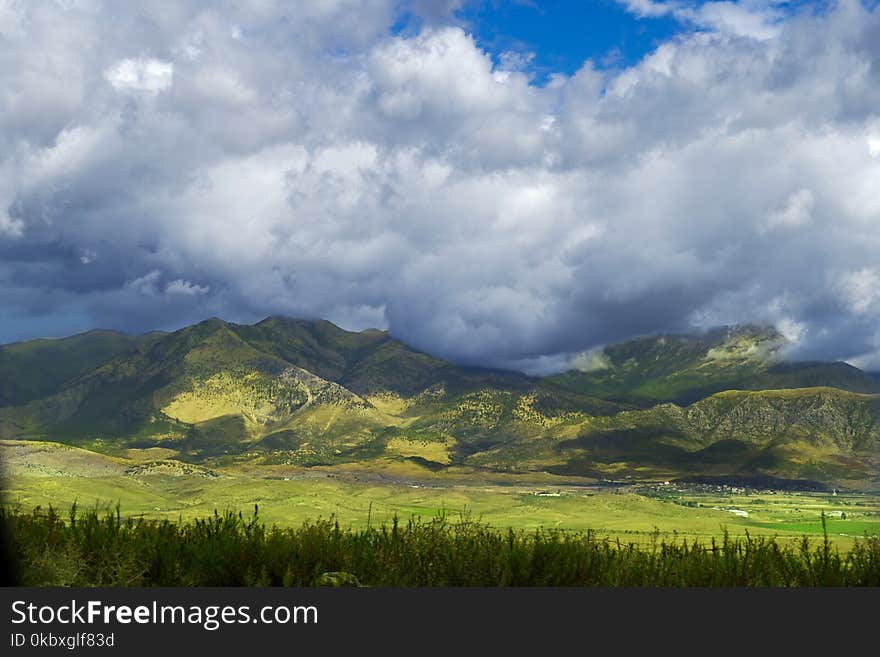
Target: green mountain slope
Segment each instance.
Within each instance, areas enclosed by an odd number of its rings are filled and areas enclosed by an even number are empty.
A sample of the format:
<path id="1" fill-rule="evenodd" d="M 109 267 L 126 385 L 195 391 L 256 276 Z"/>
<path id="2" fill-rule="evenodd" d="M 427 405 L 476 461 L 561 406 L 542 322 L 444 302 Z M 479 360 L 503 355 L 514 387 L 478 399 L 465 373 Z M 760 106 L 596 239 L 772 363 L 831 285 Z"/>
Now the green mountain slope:
<path id="1" fill-rule="evenodd" d="M 95 330 L 63 339 L 39 339 L 0 346 L 0 406 L 19 405 L 57 392 L 64 383 L 106 362 L 115 356 L 132 348 L 137 339 L 122 333 L 112 331 Z"/>
<path id="2" fill-rule="evenodd" d="M 687 404 L 717 392 L 732 389 L 756 390 L 802 388 L 825 386 L 866 393 L 880 392 L 880 385 L 872 376 L 846 363 L 803 362 L 799 363 L 780 362 L 778 352 L 785 342 L 784 338 L 774 330 L 760 327 L 745 326 L 711 331 L 701 335 L 668 335 L 643 338 L 607 347 L 593 358 L 588 370 L 573 370 L 550 377 L 549 381 L 566 389 L 597 397 L 646 406 L 665 401 Z"/>
<path id="3" fill-rule="evenodd" d="M 413 349 L 392 338 L 385 331 L 369 330 L 357 333 L 346 331 L 324 320 L 310 321 L 276 317 L 270 317 L 252 326 L 231 326 L 232 330 L 250 345 L 324 378 L 338 383 L 360 394 L 392 392 L 407 396 L 416 394 L 442 381 L 448 389 L 459 391 L 482 386 L 523 389 L 531 384 L 531 379 L 520 373 L 476 368 L 461 368 Z"/>
<path id="4" fill-rule="evenodd" d="M 211 319 L 169 334 L 153 334 L 136 339 L 116 334 L 71 338 L 69 364 L 50 374 L 43 344 L 24 350 L 32 360 L 6 361 L 15 380 L 27 362 L 44 363 L 32 371 L 34 384 L 16 398 L 21 402 L 0 408 L 0 438 L 54 440 L 111 454 L 160 449 L 163 456 L 193 463 L 327 465 L 356 462 L 367 469 L 375 459 L 412 461 L 435 470 L 449 466 L 506 471 L 541 471 L 606 478 L 764 475 L 800 479 L 858 482 L 876 479 L 880 449 L 880 396 L 873 378 L 843 363 L 784 363 L 775 356 L 783 341 L 771 330 L 747 327 L 695 336 L 663 336 L 607 347 L 596 368 L 538 379 L 513 372 L 460 367 L 410 348 L 381 331 L 348 332 L 328 322 L 271 317 L 250 327 Z"/>
<path id="5" fill-rule="evenodd" d="M 15 438 L 50 438 L 101 447 L 170 447 L 186 458 L 200 459 L 245 453 L 253 447 L 264 453 L 272 445 L 284 446 L 296 462 L 324 462 L 330 457 L 362 452 L 382 432 L 412 419 L 412 407 L 433 399 L 489 386 L 501 390 L 527 389 L 535 381 L 519 373 L 461 368 L 411 349 L 380 331 L 347 332 L 327 322 L 270 318 L 253 326 L 242 326 L 211 319 L 169 334 L 133 342 L 128 350 L 68 382 L 54 394 L 0 412 L 0 435 Z M 395 416 L 408 411 L 409 419 Z"/>
<path id="6" fill-rule="evenodd" d="M 688 474 L 743 475 L 759 474 L 806 479 L 875 479 L 880 455 L 880 395 L 868 395 L 827 388 L 721 392 L 683 408 L 667 402 L 648 409 L 627 411 L 608 417 L 585 418 L 567 431 L 569 438 L 556 431 L 520 440 L 503 449 L 479 453 L 470 458 L 472 464 L 490 468 L 545 470 L 558 473 L 610 477 L 630 476 L 675 477 Z"/>

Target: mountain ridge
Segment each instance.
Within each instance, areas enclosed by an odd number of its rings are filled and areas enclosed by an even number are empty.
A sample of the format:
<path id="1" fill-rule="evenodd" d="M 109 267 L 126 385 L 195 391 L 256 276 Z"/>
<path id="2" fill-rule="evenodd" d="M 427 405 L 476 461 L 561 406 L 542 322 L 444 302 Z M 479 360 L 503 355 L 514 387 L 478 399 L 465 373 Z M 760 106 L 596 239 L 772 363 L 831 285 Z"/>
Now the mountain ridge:
<path id="1" fill-rule="evenodd" d="M 880 392 L 876 378 L 845 362 L 789 361 L 781 358 L 778 353 L 785 344 L 785 338 L 773 329 L 751 325 L 718 328 L 695 336 L 669 334 L 643 337 L 609 346 L 592 355 L 590 368 L 571 369 L 546 378 L 562 387 L 592 396 L 642 406 L 647 406 L 668 401 L 687 404 L 726 389 L 777 389 L 829 385 L 856 392 Z"/>
<path id="2" fill-rule="evenodd" d="M 461 367 L 414 349 L 378 329 L 352 333 L 326 321 L 271 316 L 252 325 L 228 323 L 216 317 L 172 332 L 120 338 L 114 333 L 102 349 L 84 350 L 76 335 L 56 344 L 73 350 L 72 376 L 56 377 L 39 384 L 18 403 L 0 407 L 0 438 L 54 440 L 110 453 L 128 449 L 162 449 L 189 463 L 240 462 L 267 464 L 328 465 L 384 459 L 413 459 L 430 467 L 458 466 L 504 470 L 562 472 L 601 477 L 629 476 L 648 477 L 733 475 L 846 480 L 874 480 L 880 448 L 880 388 L 873 377 L 845 363 L 790 363 L 777 358 L 781 338 L 771 329 L 747 326 L 690 336 L 653 336 L 606 347 L 599 367 L 540 378 L 510 371 Z M 21 361 L 0 362 L 0 380 L 15 381 Z M 86 340 L 101 339 L 101 331 Z"/>

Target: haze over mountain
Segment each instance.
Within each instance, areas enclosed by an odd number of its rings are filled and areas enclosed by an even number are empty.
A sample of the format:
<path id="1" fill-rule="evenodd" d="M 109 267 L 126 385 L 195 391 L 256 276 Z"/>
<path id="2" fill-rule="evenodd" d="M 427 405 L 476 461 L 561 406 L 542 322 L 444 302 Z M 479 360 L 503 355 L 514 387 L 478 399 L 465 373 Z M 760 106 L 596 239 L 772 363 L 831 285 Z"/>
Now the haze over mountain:
<path id="1" fill-rule="evenodd" d="M 298 464 L 303 466 L 406 459 L 436 470 L 451 466 L 502 471 L 541 471 L 604 478 L 657 478 L 707 476 L 761 476 L 863 484 L 876 480 L 880 445 L 880 382 L 846 363 L 786 362 L 777 356 L 784 339 L 772 329 L 750 326 L 720 329 L 703 334 L 648 337 L 607 347 L 579 363 L 580 369 L 540 379 L 509 371 L 461 367 L 411 348 L 382 331 L 347 332 L 329 322 L 270 317 L 251 326 L 210 319 L 169 334 L 156 333 L 135 337 L 103 330 L 54 341 L 41 340 L 0 346 L 0 438 L 60 441 L 111 454 L 159 448 L 166 457 L 196 463 Z"/>

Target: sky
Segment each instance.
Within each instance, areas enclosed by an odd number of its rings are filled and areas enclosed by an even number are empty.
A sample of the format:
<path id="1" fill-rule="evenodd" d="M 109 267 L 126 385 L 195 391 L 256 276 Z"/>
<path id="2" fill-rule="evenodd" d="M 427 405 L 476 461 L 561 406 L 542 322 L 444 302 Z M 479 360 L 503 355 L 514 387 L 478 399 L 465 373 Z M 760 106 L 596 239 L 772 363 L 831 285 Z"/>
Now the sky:
<path id="1" fill-rule="evenodd" d="M 211 316 L 249 323 L 271 314 L 328 319 L 351 330 L 379 327 L 415 347 L 458 362 L 545 372 L 562 370 L 594 347 L 640 335 L 746 323 L 771 324 L 788 338 L 791 357 L 844 360 L 880 370 L 880 9 L 874 0 L 828 2 L 649 0 L 517 1 L 483 0 L 277 0 L 115 2 L 100 0 L 0 0 L 0 342 L 69 334 L 97 327 L 139 332 L 174 329 Z"/>

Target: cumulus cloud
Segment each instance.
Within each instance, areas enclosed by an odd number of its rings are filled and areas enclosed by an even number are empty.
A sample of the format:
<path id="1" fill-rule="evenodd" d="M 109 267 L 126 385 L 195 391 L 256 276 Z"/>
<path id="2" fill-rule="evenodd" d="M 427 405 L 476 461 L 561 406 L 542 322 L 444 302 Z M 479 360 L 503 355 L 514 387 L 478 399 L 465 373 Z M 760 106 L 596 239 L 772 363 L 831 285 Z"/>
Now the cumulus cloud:
<path id="1" fill-rule="evenodd" d="M 872 313 L 880 303 L 880 269 L 874 268 L 863 268 L 858 270 L 843 273 L 840 278 L 840 288 L 841 296 L 851 312 L 858 315 Z"/>
<path id="2" fill-rule="evenodd" d="M 736 36 L 763 40 L 775 38 L 780 33 L 778 24 L 784 14 L 779 5 L 785 5 L 786 0 L 742 0 L 738 2 L 727 0 L 699 2 L 692 0 L 616 0 L 638 17 L 655 18 L 670 16 L 698 27 Z"/>
<path id="3" fill-rule="evenodd" d="M 182 279 L 176 279 L 168 283 L 165 289 L 166 294 L 175 294 L 187 296 L 197 296 L 207 294 L 210 290 L 210 286 L 201 286 Z"/>
<path id="4" fill-rule="evenodd" d="M 767 221 L 767 229 L 783 227 L 797 227 L 808 223 L 812 217 L 812 212 L 815 205 L 815 197 L 809 189 L 801 189 L 789 196 L 784 206 L 769 215 Z"/>
<path id="5" fill-rule="evenodd" d="M 161 272 L 157 270 L 153 270 L 137 278 L 126 283 L 126 287 L 141 296 L 154 296 L 158 294 L 159 290 L 159 284 Z"/>
<path id="6" fill-rule="evenodd" d="M 169 88 L 172 84 L 173 72 L 173 64 L 152 58 L 146 59 L 124 59 L 109 68 L 104 74 L 107 81 L 116 89 L 122 91 L 136 91 L 156 94 Z"/>
<path id="7" fill-rule="evenodd" d="M 627 2 L 642 16 L 672 15 L 687 27 L 636 64 L 608 71 L 588 60 L 577 72 L 536 85 L 522 56 L 498 63 L 453 18 L 456 1 L 434 13 L 426 3 L 409 5 L 423 20 L 418 29 L 394 33 L 400 2 L 211 3 L 183 0 L 140 7 L 96 0 L 89 3 L 4 3 L 0 53 L 0 296 L 5 340 L 100 325 L 135 331 L 174 327 L 212 315 L 248 322 L 271 313 L 328 318 L 352 330 L 375 325 L 424 350 L 464 362 L 547 371 L 596 363 L 576 353 L 635 335 L 747 322 L 772 323 L 795 340 L 795 356 L 870 360 L 878 348 L 880 221 L 880 11 L 846 0 L 822 12 L 783 10 L 774 2 Z"/>

